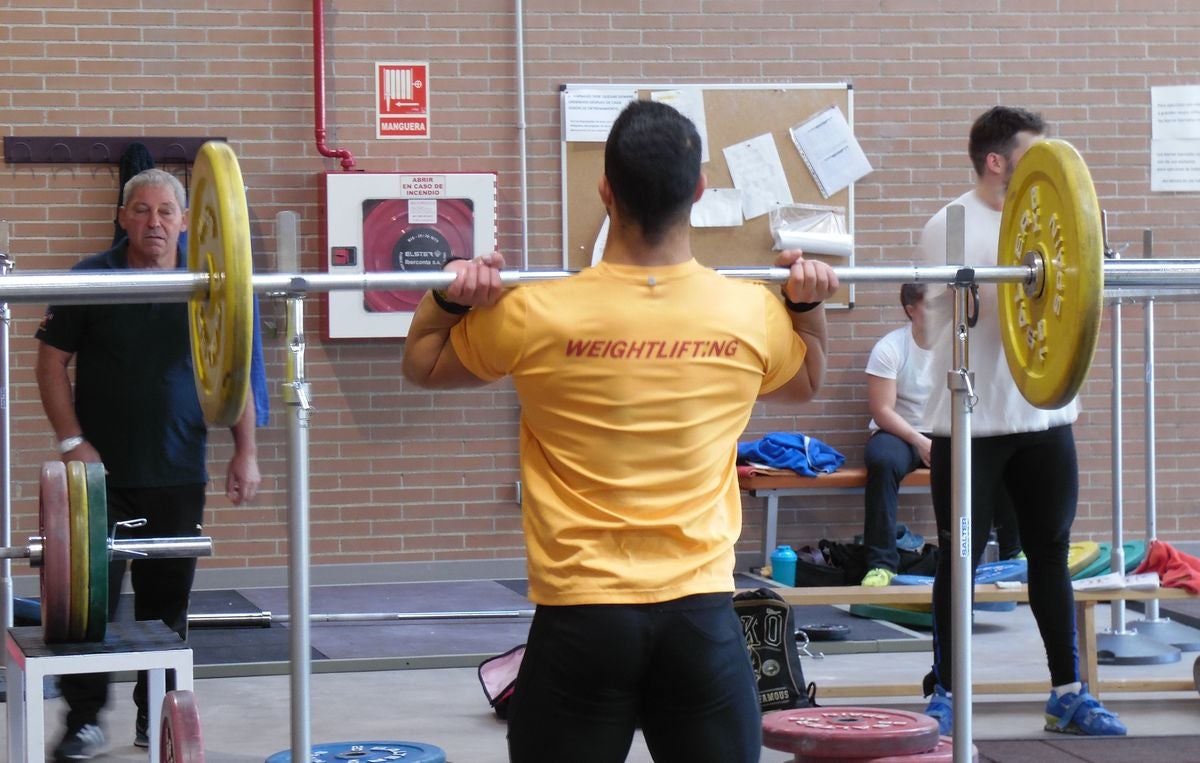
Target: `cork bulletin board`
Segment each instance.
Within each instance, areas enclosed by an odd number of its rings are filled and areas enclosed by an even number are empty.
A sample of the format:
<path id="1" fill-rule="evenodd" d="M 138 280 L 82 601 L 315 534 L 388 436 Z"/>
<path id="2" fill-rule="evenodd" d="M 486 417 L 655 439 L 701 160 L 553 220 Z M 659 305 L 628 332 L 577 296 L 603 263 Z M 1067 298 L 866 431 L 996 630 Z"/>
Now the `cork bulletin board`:
<path id="1" fill-rule="evenodd" d="M 637 97 L 648 100 L 653 92 L 697 89 L 701 92 L 708 139 L 708 161 L 702 166 L 710 188 L 733 188 L 733 183 L 722 148 L 769 133 L 773 137 L 794 202 L 846 208 L 847 232 L 853 235 L 854 203 L 853 184 L 825 199 L 787 131 L 830 106 L 839 106 L 853 129 L 853 89 L 848 83 L 814 84 L 662 84 L 587 84 L 565 84 L 560 92 L 564 118 L 568 95 L 582 92 L 637 93 Z M 603 170 L 604 140 L 573 140 L 564 127 L 562 145 L 562 166 L 564 269 L 578 270 L 591 265 L 594 246 L 607 216 L 596 189 Z M 699 262 L 712 267 L 764 267 L 772 264 L 776 255 L 766 213 L 731 227 L 693 227 L 691 239 L 694 253 Z M 846 285 L 830 303 L 850 306 L 853 302 L 853 285 Z M 834 265 L 853 265 L 853 253 L 849 258 L 817 256 Z"/>

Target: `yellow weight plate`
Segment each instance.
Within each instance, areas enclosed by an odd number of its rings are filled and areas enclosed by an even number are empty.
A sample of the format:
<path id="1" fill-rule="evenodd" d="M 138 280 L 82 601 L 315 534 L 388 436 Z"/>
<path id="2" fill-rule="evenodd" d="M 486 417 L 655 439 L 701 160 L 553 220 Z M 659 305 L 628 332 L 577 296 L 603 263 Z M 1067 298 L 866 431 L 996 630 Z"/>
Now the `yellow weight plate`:
<path id="1" fill-rule="evenodd" d="M 194 372 L 198 395 L 206 420 L 212 426 L 233 426 L 241 416 L 248 395 L 253 327 L 253 301 L 251 244 L 247 206 L 241 173 L 233 150 L 225 143 L 210 140 L 202 146 L 195 160 L 189 205 L 188 264 L 190 272 L 210 275 L 207 293 L 189 300 L 189 320 Z"/>
<path id="2" fill-rule="evenodd" d="M 998 248 L 998 266 L 1028 265 L 1030 254 L 1044 266 L 1044 278 L 1038 286 L 1028 288 L 1016 282 L 998 285 L 1000 331 L 1009 369 L 1023 397 L 1033 405 L 1045 409 L 1061 408 L 1072 400 L 1085 380 L 1097 344 L 1103 304 L 1103 237 L 1101 211 L 1091 178 L 1082 157 L 1070 144 L 1059 140 L 1043 140 L 1031 146 L 1015 168 L 1004 203 Z"/>
<path id="3" fill-rule="evenodd" d="M 79 642 L 85 640 L 90 599 L 90 558 L 88 501 L 85 464 L 79 461 L 72 461 L 67 464 L 68 493 L 70 512 L 71 583 L 70 606 L 68 632 L 70 641 Z"/>
<path id="4" fill-rule="evenodd" d="M 1091 541 L 1082 541 L 1069 544 L 1068 554 L 1068 571 L 1072 577 L 1095 561 L 1101 555 L 1101 548 L 1099 543 Z"/>

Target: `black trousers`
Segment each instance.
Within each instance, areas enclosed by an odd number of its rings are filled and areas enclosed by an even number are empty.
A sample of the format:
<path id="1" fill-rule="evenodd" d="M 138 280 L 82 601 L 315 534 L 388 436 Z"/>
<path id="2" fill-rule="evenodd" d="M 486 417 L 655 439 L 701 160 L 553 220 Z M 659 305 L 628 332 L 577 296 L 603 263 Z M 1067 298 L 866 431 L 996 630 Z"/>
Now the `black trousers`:
<path id="1" fill-rule="evenodd" d="M 1072 428 L 1068 424 L 1042 431 L 972 439 L 972 573 L 977 567 L 992 524 L 996 503 L 1006 490 L 1011 499 L 1022 544 L 1028 560 L 1029 603 L 1045 648 L 1052 685 L 1056 686 L 1079 681 L 1074 600 L 1068 565 L 1070 533 L 1078 501 L 1078 464 Z M 925 684 L 927 694 L 933 681 L 947 691 L 952 690 L 951 559 L 958 547 L 956 533 L 951 532 L 953 507 L 951 500 L 951 444 L 949 438 L 935 437 L 931 454 L 931 488 L 941 551 L 933 591 L 933 669 Z"/>
<path id="2" fill-rule="evenodd" d="M 116 522 L 145 518 L 148 524 L 138 528 L 118 528 L 116 538 L 184 537 L 201 535 L 206 485 L 199 484 L 161 488 L 131 489 L 107 489 L 109 532 Z M 186 640 L 188 604 L 196 566 L 195 558 L 139 559 L 128 563 L 134 595 L 134 620 L 160 619 Z M 63 675 L 59 679 L 59 688 L 68 706 L 67 727 L 72 730 L 86 723 L 95 723 L 108 698 L 109 673 Z M 116 620 L 120 593 L 127 564 L 124 559 L 109 563 L 109 622 Z M 148 673 L 140 671 L 132 694 L 140 714 L 145 715 L 148 702 Z M 167 689 L 174 687 L 174 671 L 167 671 Z"/>
<path id="3" fill-rule="evenodd" d="M 640 726 L 653 759 L 659 763 L 757 763 L 762 747 L 761 716 L 756 683 L 740 622 L 733 609 L 731 594 L 705 594 L 652 605 L 537 606 L 509 710 L 508 741 L 510 760 L 519 763 L 566 761 L 573 763 L 622 763 L 626 759 L 636 727 Z"/>

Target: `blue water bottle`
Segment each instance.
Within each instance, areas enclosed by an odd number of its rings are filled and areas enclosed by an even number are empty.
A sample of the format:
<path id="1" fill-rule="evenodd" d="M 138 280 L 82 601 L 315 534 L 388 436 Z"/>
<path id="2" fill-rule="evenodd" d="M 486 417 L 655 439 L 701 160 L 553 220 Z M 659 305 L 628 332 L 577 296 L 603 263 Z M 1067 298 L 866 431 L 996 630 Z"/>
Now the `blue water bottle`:
<path id="1" fill-rule="evenodd" d="M 772 553 L 770 557 L 772 572 L 772 579 L 786 586 L 795 586 L 797 556 L 790 545 L 779 545 Z"/>

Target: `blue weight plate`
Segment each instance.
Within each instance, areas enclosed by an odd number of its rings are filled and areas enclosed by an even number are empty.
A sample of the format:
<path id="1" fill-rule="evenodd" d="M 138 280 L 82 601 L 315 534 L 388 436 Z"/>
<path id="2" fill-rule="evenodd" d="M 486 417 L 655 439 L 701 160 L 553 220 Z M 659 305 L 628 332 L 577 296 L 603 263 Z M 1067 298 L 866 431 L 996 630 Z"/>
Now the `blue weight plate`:
<path id="1" fill-rule="evenodd" d="M 899 574 L 892 579 L 891 585 L 932 585 L 934 578 L 930 576 Z M 973 608 L 977 610 L 1004 612 L 1015 610 L 1017 606 L 1016 602 L 1002 602 L 976 602 Z M 983 569 L 984 565 L 979 568 Z"/>
<path id="2" fill-rule="evenodd" d="M 932 585 L 934 580 L 932 576 L 915 575 L 905 574 L 899 574 L 894 576 L 890 584 L 893 585 Z"/>
<path id="3" fill-rule="evenodd" d="M 433 745 L 415 742 L 399 741 L 360 741 L 358 742 L 336 742 L 313 745 L 310 763 L 337 763 L 337 761 L 353 761 L 357 763 L 390 763 L 397 761 L 404 763 L 445 763 L 446 756 L 443 750 Z M 266 763 L 291 763 L 291 750 L 286 750 L 274 754 L 266 759 Z"/>
<path id="4" fill-rule="evenodd" d="M 983 584 L 994 583 L 998 581 L 1016 581 L 1025 579 L 1027 575 L 1027 561 L 1022 559 L 1004 561 L 980 564 L 976 571 L 975 580 L 976 584 Z"/>

